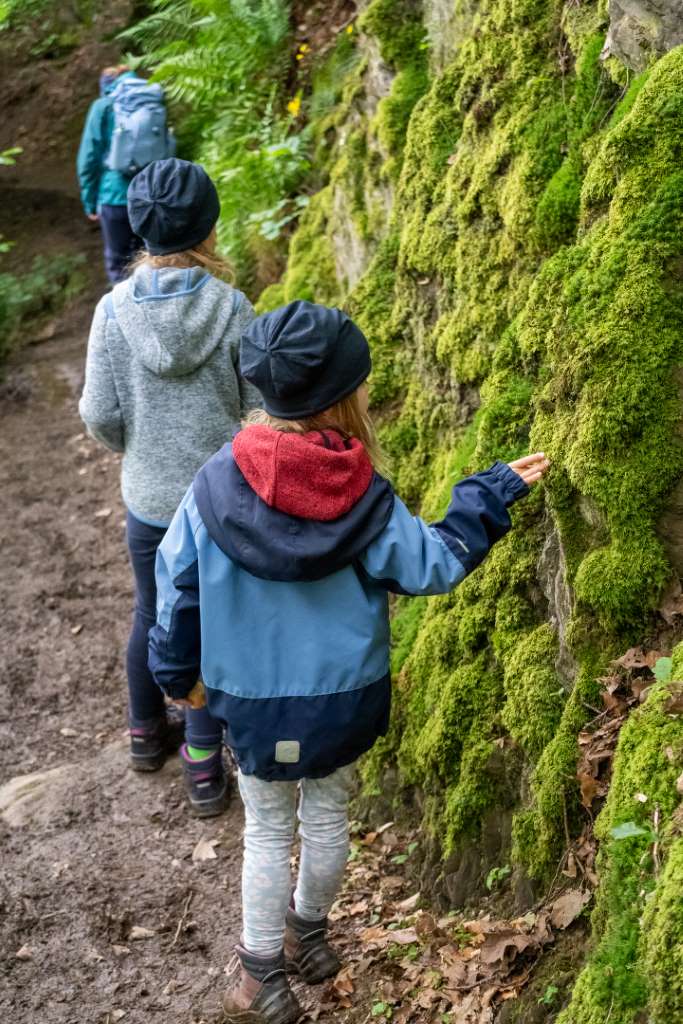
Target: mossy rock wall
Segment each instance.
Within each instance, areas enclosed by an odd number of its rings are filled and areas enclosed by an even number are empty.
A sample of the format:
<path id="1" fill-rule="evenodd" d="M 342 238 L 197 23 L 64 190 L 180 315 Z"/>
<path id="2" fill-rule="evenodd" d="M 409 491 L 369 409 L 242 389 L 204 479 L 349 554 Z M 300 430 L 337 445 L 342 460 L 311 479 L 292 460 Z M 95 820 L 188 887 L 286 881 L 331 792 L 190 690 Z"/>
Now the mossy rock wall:
<path id="1" fill-rule="evenodd" d="M 396 801 L 419 811 L 431 872 L 452 904 L 475 900 L 490 867 L 507 858 L 521 903 L 545 891 L 566 846 L 567 831 L 576 835 L 583 821 L 576 778 L 577 736 L 600 702 L 598 680 L 612 658 L 656 635 L 663 623 L 657 610 L 681 552 L 664 547 L 683 465 L 680 441 L 680 367 L 683 332 L 683 47 L 659 57 L 639 76 L 600 57 L 608 27 L 607 4 L 590 0 L 462 0 L 456 3 L 373 0 L 359 19 L 364 53 L 376 52 L 393 77 L 369 120 L 363 117 L 368 62 L 355 71 L 330 125 L 334 137 L 325 154 L 329 183 L 312 201 L 292 242 L 286 277 L 263 298 L 263 306 L 299 296 L 346 305 L 373 344 L 372 396 L 397 490 L 426 519 L 444 513 L 452 483 L 464 473 L 541 448 L 553 462 L 547 485 L 514 509 L 514 528 L 479 569 L 452 595 L 423 601 L 397 600 L 394 621 L 395 706 L 391 730 L 365 764 L 366 791 L 380 793 L 388 776 L 396 781 Z M 616 761 L 614 787 L 600 821 L 602 869 L 594 920 L 594 950 L 561 1022 L 576 1024 L 650 1019 L 661 1024 L 683 1014 L 680 968 L 680 907 L 673 894 L 682 874 L 675 780 L 682 767 L 681 720 L 666 719 L 658 690 L 624 730 Z M 663 824 L 661 872 L 642 872 L 637 845 L 615 846 L 609 830 L 634 814 L 632 787 L 659 802 Z M 344 276 L 339 217 L 350 216 L 364 244 L 364 273 L 354 282 Z M 437 26 L 448 27 L 447 44 L 429 49 Z M 500 843 L 490 841 L 491 821 L 501 821 Z M 643 919 L 655 938 L 642 943 Z M 664 761 L 663 735 L 674 761 Z"/>

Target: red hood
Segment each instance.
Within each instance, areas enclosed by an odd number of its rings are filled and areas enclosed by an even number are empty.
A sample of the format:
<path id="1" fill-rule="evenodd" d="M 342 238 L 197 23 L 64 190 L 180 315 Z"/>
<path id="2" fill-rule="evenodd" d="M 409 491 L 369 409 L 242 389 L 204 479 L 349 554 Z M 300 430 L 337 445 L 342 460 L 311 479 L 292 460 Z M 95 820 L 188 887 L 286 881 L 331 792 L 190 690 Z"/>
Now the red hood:
<path id="1" fill-rule="evenodd" d="M 238 433 L 232 445 L 234 459 L 250 487 L 269 506 L 289 515 L 320 521 L 335 520 L 351 510 L 369 488 L 373 475 L 372 463 L 362 443 L 356 438 L 345 439 L 335 430 L 317 431 L 303 435 L 275 430 L 267 426 L 251 425 Z"/>

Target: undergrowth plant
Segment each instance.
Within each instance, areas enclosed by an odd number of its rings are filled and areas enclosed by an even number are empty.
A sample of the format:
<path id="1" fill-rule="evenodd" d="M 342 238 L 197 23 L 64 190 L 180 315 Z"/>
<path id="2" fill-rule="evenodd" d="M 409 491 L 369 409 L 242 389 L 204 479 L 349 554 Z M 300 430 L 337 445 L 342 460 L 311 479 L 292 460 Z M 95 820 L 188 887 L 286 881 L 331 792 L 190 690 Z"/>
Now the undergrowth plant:
<path id="1" fill-rule="evenodd" d="M 308 139 L 298 126 L 300 102 L 293 104 L 287 90 L 287 77 L 292 60 L 288 3 L 281 0 L 154 0 L 149 16 L 122 34 L 121 39 L 138 53 L 129 59 L 134 65 L 147 67 L 164 87 L 178 115 L 181 153 L 203 164 L 217 183 L 221 204 L 219 243 L 235 264 L 240 282 L 257 289 L 279 274 L 282 264 L 280 239 L 305 205 L 305 199 L 296 199 L 299 185 L 309 168 Z"/>
<path id="2" fill-rule="evenodd" d="M 81 254 L 57 253 L 49 257 L 37 256 L 28 271 L 22 273 L 0 272 L 0 375 L 3 366 L 13 348 L 21 343 L 23 332 L 32 319 L 55 312 L 80 291 L 83 285 L 82 267 L 86 258 Z"/>

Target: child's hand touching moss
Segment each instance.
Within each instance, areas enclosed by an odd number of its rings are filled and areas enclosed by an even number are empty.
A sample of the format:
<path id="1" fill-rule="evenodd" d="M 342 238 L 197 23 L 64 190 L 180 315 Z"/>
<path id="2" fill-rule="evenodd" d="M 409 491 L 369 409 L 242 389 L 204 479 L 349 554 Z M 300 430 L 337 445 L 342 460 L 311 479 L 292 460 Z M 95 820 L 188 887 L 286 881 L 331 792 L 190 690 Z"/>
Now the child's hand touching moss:
<path id="1" fill-rule="evenodd" d="M 509 463 L 510 468 L 520 476 L 528 486 L 531 486 L 540 480 L 548 470 L 550 464 L 543 452 L 539 452 L 524 457 Z"/>

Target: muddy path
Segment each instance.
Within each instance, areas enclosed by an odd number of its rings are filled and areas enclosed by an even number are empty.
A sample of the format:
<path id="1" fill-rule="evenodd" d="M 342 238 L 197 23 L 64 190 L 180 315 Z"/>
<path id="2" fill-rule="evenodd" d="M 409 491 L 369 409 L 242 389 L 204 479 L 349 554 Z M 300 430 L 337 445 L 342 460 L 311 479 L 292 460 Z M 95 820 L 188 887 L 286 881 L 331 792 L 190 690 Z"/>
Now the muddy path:
<path id="1" fill-rule="evenodd" d="M 100 274 L 99 237 L 78 221 L 79 243 L 88 255 L 90 283 L 80 300 L 56 319 L 50 340 L 23 348 L 9 369 L 0 404 L 0 548 L 3 553 L 0 745 L 2 871 L 0 881 L 0 1019 L 22 1024 L 119 1020 L 185 1022 L 209 1018 L 237 932 L 241 819 L 237 800 L 227 815 L 207 825 L 193 820 L 185 809 L 179 765 L 174 757 L 159 775 L 141 776 L 128 770 L 123 653 L 130 614 L 131 590 L 124 543 L 123 510 L 118 491 L 118 459 L 85 438 L 77 413 L 88 327 L 94 302 L 104 289 Z M 216 860 L 193 863 L 191 853 L 201 837 L 219 840 Z M 42 205 L 58 223 L 51 240 L 61 243 L 65 199 Z M 138 926 L 154 934 L 132 941 L 131 930 Z M 17 210 L 32 199 L 15 196 Z"/>

